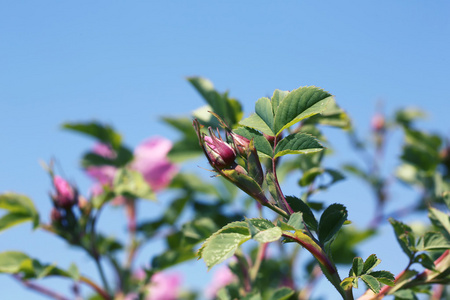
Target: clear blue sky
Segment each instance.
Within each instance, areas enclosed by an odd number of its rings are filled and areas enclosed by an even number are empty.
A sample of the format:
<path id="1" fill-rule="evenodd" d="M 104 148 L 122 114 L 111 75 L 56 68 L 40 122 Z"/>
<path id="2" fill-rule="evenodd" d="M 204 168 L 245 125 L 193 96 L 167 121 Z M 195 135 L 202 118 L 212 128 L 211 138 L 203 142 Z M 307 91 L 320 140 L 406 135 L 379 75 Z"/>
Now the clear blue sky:
<path id="1" fill-rule="evenodd" d="M 78 162 L 80 155 L 93 144 L 89 139 L 59 129 L 60 124 L 67 121 L 97 120 L 112 123 L 125 137 L 125 141 L 132 147 L 151 135 L 163 135 L 175 140 L 176 134 L 158 122 L 159 116 L 187 114 L 204 103 L 185 80 L 185 76 L 198 75 L 211 79 L 219 90 L 230 90 L 232 96 L 242 100 L 247 115 L 252 112 L 256 99 L 271 94 L 274 89 L 290 90 L 305 85 L 317 85 L 335 94 L 338 103 L 349 112 L 362 132 L 366 131 L 377 100 L 384 100 L 386 112 L 402 106 L 413 105 L 427 110 L 432 118 L 424 126 L 438 129 L 443 133 L 450 134 L 448 115 L 450 96 L 446 87 L 450 81 L 450 1 L 158 1 L 5 1 L 0 2 L 0 192 L 11 190 L 26 194 L 33 198 L 45 220 L 51 207 L 47 194 L 50 189 L 49 179 L 37 162 L 56 157 L 66 176 L 87 190 L 89 182 L 80 170 Z M 28 224 L 0 234 L 0 251 L 17 249 L 28 252 L 48 262 L 58 262 L 63 268 L 75 260 L 89 268 L 86 257 L 67 248 L 61 241 L 42 233 L 31 233 Z M 28 292 L 5 276 L 0 275 L 1 299 L 46 299 Z M 364 208 L 363 199 L 350 199 L 344 196 L 339 201 L 356 210 Z M 105 221 L 104 226 L 113 233 L 124 228 Z M 122 217 L 121 210 L 111 210 L 112 217 Z M 61 285 L 60 281 L 51 281 L 50 286 Z M 192 267 L 200 274 L 205 269 Z"/>

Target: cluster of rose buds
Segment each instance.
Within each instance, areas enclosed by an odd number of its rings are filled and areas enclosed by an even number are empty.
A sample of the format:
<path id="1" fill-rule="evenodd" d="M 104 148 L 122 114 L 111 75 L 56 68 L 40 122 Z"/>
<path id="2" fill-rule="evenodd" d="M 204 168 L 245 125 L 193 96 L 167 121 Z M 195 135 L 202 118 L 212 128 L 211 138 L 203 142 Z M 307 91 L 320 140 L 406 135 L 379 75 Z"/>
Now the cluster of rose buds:
<path id="1" fill-rule="evenodd" d="M 248 139 L 233 132 L 226 127 L 228 142 L 223 141 L 218 130 L 216 134 L 211 128 L 208 128 L 209 136 L 201 132 L 202 126 L 197 120 L 193 120 L 193 125 L 196 131 L 199 141 L 201 147 L 204 152 L 207 159 L 216 172 L 234 184 L 249 195 L 264 205 L 269 202 L 262 191 L 262 186 L 264 179 L 264 175 L 260 161 L 255 147 L 253 141 Z M 244 160 L 245 166 L 240 165 L 235 161 L 238 155 Z"/>

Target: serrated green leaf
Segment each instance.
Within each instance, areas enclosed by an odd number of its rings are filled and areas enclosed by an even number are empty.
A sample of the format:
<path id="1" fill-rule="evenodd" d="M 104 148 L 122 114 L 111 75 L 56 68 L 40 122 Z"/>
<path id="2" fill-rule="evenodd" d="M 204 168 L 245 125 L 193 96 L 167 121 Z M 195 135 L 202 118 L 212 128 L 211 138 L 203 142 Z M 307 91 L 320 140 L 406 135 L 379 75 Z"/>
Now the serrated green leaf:
<path id="1" fill-rule="evenodd" d="M 116 132 L 111 126 L 103 124 L 96 122 L 87 122 L 83 123 L 65 123 L 61 126 L 65 129 L 68 129 L 74 131 L 93 137 L 106 144 L 111 145 L 113 149 L 117 149 L 121 146 L 122 139 L 121 135 Z"/>
<path id="2" fill-rule="evenodd" d="M 277 157 L 289 154 L 305 154 L 317 152 L 323 150 L 324 147 L 312 136 L 308 134 L 304 133 L 296 133 L 287 136 L 280 141 L 277 145 L 275 149 L 275 157 Z"/>
<path id="3" fill-rule="evenodd" d="M 209 269 L 232 256 L 239 246 L 240 245 L 251 238 L 247 222 L 245 221 L 240 221 L 234 222 L 228 224 L 215 233 L 206 240 L 198 251 L 197 256 L 205 261 L 205 263 Z"/>
<path id="4" fill-rule="evenodd" d="M 413 232 L 411 228 L 407 225 L 401 222 L 397 221 L 390 217 L 389 221 L 393 227 L 395 233 L 398 241 L 402 249 L 407 256 L 411 258 L 413 257 L 417 249 L 415 247 L 415 237 Z"/>
<path id="5" fill-rule="evenodd" d="M 372 276 L 378 280 L 379 282 L 390 286 L 394 286 L 395 277 L 394 276 L 391 272 L 382 270 L 380 271 L 378 271 L 370 272 L 368 275 Z"/>
<path id="6" fill-rule="evenodd" d="M 239 124 L 253 129 L 258 130 L 270 136 L 274 136 L 274 134 L 272 130 L 258 114 L 254 113 L 249 116 L 249 117 L 245 119 L 240 121 Z"/>
<path id="7" fill-rule="evenodd" d="M 311 86 L 312 87 L 301 87 L 289 93 L 279 105 L 274 120 L 274 130 L 277 135 L 283 130 L 304 119 L 324 111 L 332 95 L 319 88 Z"/>
<path id="8" fill-rule="evenodd" d="M 431 250 L 445 250 L 450 249 L 450 242 L 442 233 L 436 232 L 427 232 L 424 236 L 424 249 L 422 249 L 427 251 Z"/>
<path id="9" fill-rule="evenodd" d="M 206 265 L 209 269 L 218 264 L 231 257 L 235 252 L 240 245 L 246 241 L 250 239 L 250 235 L 244 235 L 240 233 L 221 233 L 221 234 L 213 236 L 205 242 L 207 245 L 203 248 L 201 257 L 205 262 Z"/>
<path id="10" fill-rule="evenodd" d="M 250 140 L 253 139 L 256 150 L 260 153 L 264 154 L 264 156 L 271 157 L 273 156 L 273 149 L 268 140 L 259 132 L 251 128 L 245 127 L 240 127 L 234 130 L 233 131 L 233 132 L 246 138 Z"/>
<path id="11" fill-rule="evenodd" d="M 436 226 L 441 232 L 445 234 L 447 238 L 450 238 L 450 216 L 443 212 L 435 208 L 431 207 L 429 209 L 429 217 L 434 226 Z"/>
<path id="12" fill-rule="evenodd" d="M 263 243 L 267 243 L 276 241 L 280 239 L 282 235 L 282 231 L 281 228 L 277 227 L 275 227 L 262 231 L 259 232 L 252 238 L 258 242 Z"/>
<path id="13" fill-rule="evenodd" d="M 267 125 L 271 130 L 273 133 L 273 128 L 274 116 L 271 104 L 270 99 L 264 97 L 259 99 L 258 99 L 255 105 L 255 112 Z"/>
<path id="14" fill-rule="evenodd" d="M 371 275 L 363 274 L 365 275 L 361 275 L 360 277 L 368 286 L 375 294 L 379 293 L 380 289 L 380 284 L 378 280 L 372 276 Z"/>
<path id="15" fill-rule="evenodd" d="M 289 225 L 286 223 L 279 220 L 277 220 L 277 226 L 281 228 L 284 231 L 293 231 L 297 230 L 296 228 L 290 225 Z"/>
<path id="16" fill-rule="evenodd" d="M 302 200 L 296 197 L 292 196 L 286 196 L 286 199 L 288 203 L 295 212 L 301 212 L 303 220 L 306 224 L 310 230 L 317 231 L 318 225 L 318 223 L 310 207 Z"/>
<path id="17" fill-rule="evenodd" d="M 366 260 L 364 263 L 364 267 L 362 273 L 365 274 L 369 272 L 375 268 L 375 267 L 381 263 L 381 260 L 377 258 L 378 257 L 374 254 L 371 254 Z"/>
<path id="18" fill-rule="evenodd" d="M 289 91 L 283 91 L 276 89 L 273 94 L 271 98 L 271 103 L 274 116 L 277 112 L 279 104 L 284 100 L 289 93 Z"/>
<path id="19" fill-rule="evenodd" d="M 10 227 L 23 222 L 30 221 L 33 223 L 33 228 L 37 228 L 39 224 L 39 215 L 32 201 L 26 196 L 14 193 L 5 193 L 0 195 L 0 208 L 9 211 L 0 218 L 0 231 L 4 230 Z"/>
<path id="20" fill-rule="evenodd" d="M 114 179 L 113 190 L 116 195 L 120 195 L 133 198 L 140 198 L 144 199 L 155 200 L 155 195 L 148 183 L 146 182 L 141 173 L 129 169 L 123 168 L 118 170 L 116 174 Z"/>
<path id="21" fill-rule="evenodd" d="M 291 296 L 294 295 L 294 291 L 291 289 L 287 287 L 283 287 L 278 289 L 271 295 L 270 300 L 286 300 L 290 299 Z"/>
<path id="22" fill-rule="evenodd" d="M 355 257 L 353 260 L 352 269 L 352 273 L 354 273 L 350 275 L 354 276 L 361 276 L 359 275 L 363 274 L 364 264 L 363 259 L 360 257 Z"/>
<path id="23" fill-rule="evenodd" d="M 294 212 L 296 213 L 291 214 L 289 218 L 288 225 L 294 227 L 296 230 L 303 229 L 303 220 L 302 213 L 298 212 Z"/>
<path id="24" fill-rule="evenodd" d="M 344 205 L 338 204 L 333 204 L 326 208 L 321 217 L 319 223 L 318 233 L 319 237 L 319 241 L 323 244 L 332 239 L 342 226 L 347 219 L 348 213 Z"/>

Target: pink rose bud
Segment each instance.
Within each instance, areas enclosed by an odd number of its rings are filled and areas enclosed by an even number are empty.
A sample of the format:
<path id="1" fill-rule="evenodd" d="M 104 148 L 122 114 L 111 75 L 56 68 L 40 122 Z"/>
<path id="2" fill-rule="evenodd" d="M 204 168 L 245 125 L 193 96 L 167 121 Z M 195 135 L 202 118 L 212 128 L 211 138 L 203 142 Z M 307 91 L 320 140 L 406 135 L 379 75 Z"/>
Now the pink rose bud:
<path id="1" fill-rule="evenodd" d="M 374 115 L 371 121 L 371 126 L 373 130 L 379 132 L 385 129 L 385 120 L 383 115 L 379 113 L 378 113 Z"/>
<path id="2" fill-rule="evenodd" d="M 247 156 L 247 152 L 250 142 L 250 140 L 244 137 L 233 132 L 227 132 L 228 137 L 232 140 L 235 146 L 236 151 L 242 156 L 245 157 Z"/>
<path id="3" fill-rule="evenodd" d="M 58 207 L 66 208 L 70 208 L 71 207 L 77 203 L 78 197 L 76 190 L 65 180 L 59 176 L 55 176 L 53 179 L 53 183 L 56 191 L 56 195 L 53 196 L 55 203 Z"/>
<path id="4" fill-rule="evenodd" d="M 205 149 L 213 165 L 219 169 L 223 169 L 230 166 L 234 162 L 236 158 L 236 154 L 233 148 L 228 144 L 219 138 L 217 138 L 211 128 L 209 128 L 210 133 L 212 137 L 206 136 L 204 137 Z"/>

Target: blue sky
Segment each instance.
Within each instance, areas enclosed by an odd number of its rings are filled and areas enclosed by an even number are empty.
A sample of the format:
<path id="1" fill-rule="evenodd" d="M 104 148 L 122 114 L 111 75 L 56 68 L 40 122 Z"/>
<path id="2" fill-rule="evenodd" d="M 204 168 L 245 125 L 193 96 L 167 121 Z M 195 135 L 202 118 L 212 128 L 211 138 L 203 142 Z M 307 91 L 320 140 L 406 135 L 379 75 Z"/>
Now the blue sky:
<path id="1" fill-rule="evenodd" d="M 430 119 L 422 125 L 449 135 L 448 113 L 450 97 L 446 89 L 450 79 L 450 24 L 449 19 L 450 5 L 448 1 L 147 1 L 94 1 L 58 2 L 42 0 L 38 1 L 1 1 L 0 6 L 0 106 L 0 192 L 11 190 L 30 195 L 45 218 L 51 206 L 47 195 L 50 189 L 50 181 L 37 162 L 56 157 L 65 175 L 87 189 L 89 184 L 78 165 L 79 156 L 93 144 L 91 140 L 59 129 L 62 122 L 97 120 L 113 124 L 123 134 L 129 146 L 135 146 L 149 136 L 160 135 L 175 139 L 177 135 L 161 123 L 158 118 L 167 115 L 185 115 L 204 104 L 201 99 L 185 80 L 185 76 L 198 75 L 211 79 L 220 91 L 230 90 L 230 94 L 243 102 L 246 115 L 252 112 L 256 100 L 263 96 L 271 95 L 274 89 L 291 90 L 303 85 L 316 85 L 334 94 L 338 103 L 352 116 L 358 129 L 365 133 L 377 101 L 383 100 L 386 113 L 407 105 L 419 106 L 430 113 Z M 0 234 L 0 251 L 16 249 L 32 253 L 43 260 L 67 266 L 75 259 L 89 266 L 84 256 L 70 250 L 60 241 L 41 233 L 31 233 L 28 224 Z M 0 283 L 4 299 L 46 299 L 22 290 L 20 286 L 1 274 Z M 340 201 L 359 210 L 365 207 L 360 200 L 348 200 L 344 195 Z M 106 221 L 104 225 L 112 231 L 124 229 Z M 122 217 L 121 210 L 111 210 L 112 219 Z M 149 207 L 149 214 L 158 212 Z M 192 267 L 200 273 L 205 269 Z M 341 147 L 338 139 L 333 146 Z"/>

